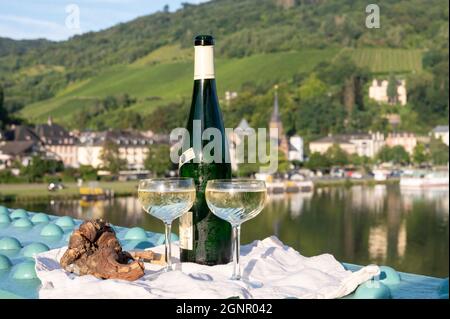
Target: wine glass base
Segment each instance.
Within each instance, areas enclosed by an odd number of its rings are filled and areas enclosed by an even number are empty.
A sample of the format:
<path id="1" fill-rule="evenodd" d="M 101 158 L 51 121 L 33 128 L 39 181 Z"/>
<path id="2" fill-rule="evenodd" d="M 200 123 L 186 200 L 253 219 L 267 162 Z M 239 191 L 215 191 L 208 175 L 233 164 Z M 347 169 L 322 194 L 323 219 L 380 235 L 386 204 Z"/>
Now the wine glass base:
<path id="1" fill-rule="evenodd" d="M 163 272 L 169 272 L 173 271 L 173 267 L 168 265 L 163 269 Z"/>
<path id="2" fill-rule="evenodd" d="M 229 279 L 234 280 L 241 280 L 241 276 L 239 275 L 234 275 Z"/>

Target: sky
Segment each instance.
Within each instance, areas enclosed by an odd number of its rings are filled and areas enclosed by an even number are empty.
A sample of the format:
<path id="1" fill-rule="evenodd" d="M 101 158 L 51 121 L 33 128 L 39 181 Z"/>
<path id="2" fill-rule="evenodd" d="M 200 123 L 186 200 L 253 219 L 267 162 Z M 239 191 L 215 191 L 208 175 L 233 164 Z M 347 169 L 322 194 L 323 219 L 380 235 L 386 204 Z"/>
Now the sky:
<path id="1" fill-rule="evenodd" d="M 180 8 L 182 2 L 197 3 L 203 2 L 207 0 L 0 0 L 0 37 L 6 37 L 16 39 L 34 39 L 43 38 L 56 41 L 65 40 L 76 34 L 105 29 L 121 22 L 126 22 L 143 15 L 147 15 L 162 10 L 165 5 L 169 5 L 170 11 L 174 11 Z"/>

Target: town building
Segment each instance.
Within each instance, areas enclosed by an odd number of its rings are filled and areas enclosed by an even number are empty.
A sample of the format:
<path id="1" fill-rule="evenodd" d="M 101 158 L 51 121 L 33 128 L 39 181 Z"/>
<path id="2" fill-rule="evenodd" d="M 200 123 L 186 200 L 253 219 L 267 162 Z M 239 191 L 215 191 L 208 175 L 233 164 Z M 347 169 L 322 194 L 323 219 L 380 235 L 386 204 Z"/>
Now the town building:
<path id="1" fill-rule="evenodd" d="M 25 141 L 42 142 L 39 137 L 36 133 L 31 127 L 23 125 L 12 125 L 9 129 L 3 132 L 2 136 L 2 140 L 5 141 Z"/>
<path id="2" fill-rule="evenodd" d="M 258 150 L 250 147 L 252 143 L 256 148 L 258 138 L 255 129 L 251 128 L 246 119 L 242 119 L 238 126 L 227 136 L 229 145 L 230 158 L 233 171 L 238 169 L 238 165 L 243 158 L 248 163 L 250 157 L 256 161 L 258 160 Z M 302 137 L 295 135 L 289 138 L 289 144 L 286 136 L 282 135 L 273 135 L 269 137 L 277 140 L 280 151 L 281 149 L 281 144 L 286 156 L 289 161 L 297 161 L 304 162 L 304 142 Z M 276 127 L 279 131 L 283 132 L 282 125 L 278 115 L 278 102 L 276 96 L 275 100 L 274 111 L 271 118 L 271 127 Z"/>
<path id="3" fill-rule="evenodd" d="M 35 131 L 44 144 L 45 148 L 50 152 L 54 153 L 58 159 L 62 161 L 65 167 L 78 167 L 78 142 L 76 137 L 72 135 L 65 129 L 61 126 L 53 122 L 50 116 L 46 124 L 37 125 Z"/>
<path id="4" fill-rule="evenodd" d="M 387 121 L 393 128 L 395 130 L 398 128 L 401 123 L 401 116 L 398 114 L 387 114 L 383 116 Z"/>
<path id="5" fill-rule="evenodd" d="M 0 169 L 5 169 L 13 166 L 14 162 L 17 162 L 24 166 L 28 166 L 30 163 L 33 156 L 41 154 L 43 150 L 41 146 L 33 141 L 8 141 L 0 143 Z"/>
<path id="6" fill-rule="evenodd" d="M 100 132 L 69 132 L 63 127 L 54 123 L 50 117 L 47 123 L 38 125 L 34 128 L 26 126 L 12 126 L 0 134 L 0 169 L 10 168 L 15 162 L 20 162 L 23 166 L 28 166 L 33 156 L 61 161 L 65 167 L 72 167 L 76 168 L 82 165 L 87 165 L 99 169 L 103 167 L 102 155 L 106 142 L 112 142 L 118 145 L 119 156 L 127 163 L 126 170 L 144 172 L 144 163 L 148 155 L 149 147 L 154 144 L 169 144 L 169 135 L 156 134 L 151 131 L 141 132 L 130 130 L 111 130 Z"/>
<path id="7" fill-rule="evenodd" d="M 448 147 L 449 145 L 449 127 L 447 124 L 446 126 L 443 125 L 435 127 L 431 133 L 434 138 L 442 140 Z"/>
<path id="8" fill-rule="evenodd" d="M 234 91 L 226 91 L 225 94 L 225 100 L 228 105 L 230 102 L 238 97 L 238 93 Z"/>
<path id="9" fill-rule="evenodd" d="M 386 138 L 386 145 L 389 147 L 402 146 L 408 153 L 408 154 L 412 155 L 416 146 L 420 143 L 427 144 L 430 142 L 430 138 L 425 136 L 418 136 L 414 133 L 402 132 L 396 133 L 390 133 Z"/>
<path id="10" fill-rule="evenodd" d="M 401 105 L 406 105 L 407 101 L 407 95 L 406 84 L 405 80 L 397 80 L 397 95 L 394 100 L 390 99 L 388 95 L 388 90 L 389 80 L 380 80 L 374 79 L 371 86 L 369 88 L 369 98 L 381 103 L 397 104 L 398 103 Z"/>
<path id="11" fill-rule="evenodd" d="M 278 144 L 279 149 L 287 158 L 289 155 L 289 146 L 287 138 L 283 131 L 283 127 L 279 113 L 278 89 L 278 86 L 275 86 L 275 91 L 273 111 L 269 124 L 269 129 L 276 129 L 274 132 L 270 131 L 270 139 L 276 139 Z"/>
<path id="12" fill-rule="evenodd" d="M 356 154 L 360 156 L 365 156 L 371 158 L 375 157 L 378 152 L 385 144 L 384 135 L 378 132 L 376 133 L 340 134 L 336 135 L 332 135 L 310 142 L 310 152 L 324 154 L 334 145 L 338 145 L 343 150 L 349 154 Z"/>
<path id="13" fill-rule="evenodd" d="M 235 172 L 238 168 L 239 160 L 239 155 L 243 155 L 248 154 L 248 144 L 241 145 L 252 136 L 256 134 L 255 130 L 252 128 L 250 126 L 246 119 L 242 119 L 239 124 L 233 132 L 227 136 L 228 140 L 230 156 L 230 160 L 232 168 Z M 239 150 L 244 151 L 244 154 L 238 154 Z M 256 135 L 255 140 L 256 142 Z"/>
<path id="14" fill-rule="evenodd" d="M 303 138 L 297 135 L 296 135 L 289 137 L 289 155 L 288 160 L 291 161 L 296 161 L 303 162 L 304 160 L 304 142 Z"/>
<path id="15" fill-rule="evenodd" d="M 150 145 L 156 144 L 154 140 L 137 131 L 123 130 L 108 130 L 110 131 L 98 132 L 84 132 L 80 134 L 80 142 L 77 149 L 78 164 L 83 165 L 88 165 L 98 168 L 105 166 L 101 158 L 104 146 L 107 142 L 112 142 L 118 145 L 120 159 L 121 158 L 126 161 L 128 170 L 144 170 L 144 162 L 148 155 Z"/>
<path id="16" fill-rule="evenodd" d="M 42 141 L 32 128 L 24 125 L 13 125 L 7 130 L 3 132 L 1 141 L 0 142 L 0 169 L 10 168 L 16 162 L 17 162 L 25 166 L 29 165 L 33 156 L 38 156 L 51 159 L 56 159 L 53 153 L 49 152 L 46 150 Z"/>

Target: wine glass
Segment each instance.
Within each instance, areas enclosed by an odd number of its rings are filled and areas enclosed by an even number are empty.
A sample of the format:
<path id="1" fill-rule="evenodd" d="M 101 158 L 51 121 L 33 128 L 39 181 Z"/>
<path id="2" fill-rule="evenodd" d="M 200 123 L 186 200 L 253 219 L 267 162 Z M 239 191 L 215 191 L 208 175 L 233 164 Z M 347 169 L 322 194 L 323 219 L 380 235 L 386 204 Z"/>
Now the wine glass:
<path id="1" fill-rule="evenodd" d="M 195 181 L 191 178 L 157 178 L 153 179 L 140 180 L 138 188 L 138 198 L 144 210 L 151 215 L 163 221 L 165 225 L 165 254 L 166 266 L 165 271 L 172 271 L 171 254 L 171 226 L 173 221 L 187 212 L 193 205 L 196 195 Z"/>
<path id="2" fill-rule="evenodd" d="M 207 183 L 205 194 L 208 207 L 218 217 L 227 221 L 232 225 L 233 233 L 233 273 L 232 280 L 241 280 L 239 259 L 240 255 L 240 229 L 242 223 L 255 217 L 261 212 L 265 205 L 267 194 L 267 189 L 264 181 L 239 179 L 229 180 L 212 180 Z"/>

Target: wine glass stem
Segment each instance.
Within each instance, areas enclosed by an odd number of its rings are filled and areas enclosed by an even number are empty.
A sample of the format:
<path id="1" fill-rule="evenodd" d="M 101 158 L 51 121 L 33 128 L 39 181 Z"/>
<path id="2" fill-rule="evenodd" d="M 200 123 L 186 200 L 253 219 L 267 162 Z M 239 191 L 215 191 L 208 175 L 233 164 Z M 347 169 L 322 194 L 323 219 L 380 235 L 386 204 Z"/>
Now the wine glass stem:
<path id="1" fill-rule="evenodd" d="M 239 260 L 240 256 L 240 229 L 241 229 L 240 225 L 236 225 L 238 226 L 233 226 L 233 274 L 232 279 L 235 280 L 240 280 L 241 277 L 240 272 L 240 264 Z"/>
<path id="2" fill-rule="evenodd" d="M 172 270 L 171 253 L 171 223 L 165 223 L 165 251 L 166 269 L 167 271 Z"/>

